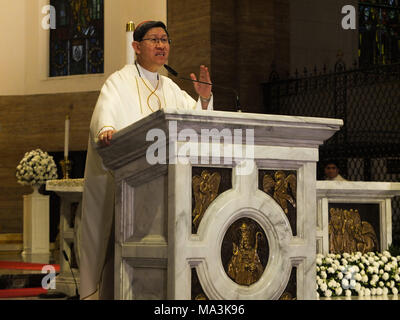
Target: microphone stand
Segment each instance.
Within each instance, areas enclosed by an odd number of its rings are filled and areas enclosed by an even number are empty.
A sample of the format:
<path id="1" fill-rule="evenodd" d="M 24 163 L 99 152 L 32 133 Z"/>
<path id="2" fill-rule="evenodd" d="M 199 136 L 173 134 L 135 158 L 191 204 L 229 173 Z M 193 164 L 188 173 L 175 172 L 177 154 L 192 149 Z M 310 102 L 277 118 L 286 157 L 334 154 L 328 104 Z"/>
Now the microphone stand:
<path id="1" fill-rule="evenodd" d="M 235 89 L 228 87 L 221 86 L 219 85 L 215 85 L 211 83 L 198 80 L 194 80 L 189 78 L 186 78 L 178 76 L 178 72 L 177 72 L 169 66 L 165 64 L 164 65 L 165 69 L 174 76 L 179 78 L 180 79 L 188 81 L 201 83 L 204 84 L 213 86 L 217 88 L 233 91 L 235 94 L 236 111 L 238 112 L 242 112 L 240 103 L 239 99 L 239 95 L 237 91 Z"/>
<path id="2" fill-rule="evenodd" d="M 67 300 L 79 300 L 80 298 L 80 296 L 78 290 L 78 286 L 73 272 L 72 269 L 68 256 L 65 251 L 66 250 L 63 250 L 63 254 L 65 259 L 68 263 L 73 279 L 75 283 L 75 296 L 69 297 L 68 296 Z"/>

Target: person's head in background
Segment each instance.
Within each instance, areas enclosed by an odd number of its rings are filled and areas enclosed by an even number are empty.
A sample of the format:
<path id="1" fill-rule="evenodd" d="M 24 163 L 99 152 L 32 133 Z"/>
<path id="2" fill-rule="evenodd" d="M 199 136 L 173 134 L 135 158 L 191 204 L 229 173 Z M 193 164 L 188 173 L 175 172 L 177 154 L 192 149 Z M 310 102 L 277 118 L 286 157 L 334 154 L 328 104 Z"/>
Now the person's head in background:
<path id="1" fill-rule="evenodd" d="M 339 172 L 339 169 L 336 162 L 332 160 L 330 160 L 325 162 L 324 169 L 325 180 L 333 180 L 344 179 L 340 176 Z"/>

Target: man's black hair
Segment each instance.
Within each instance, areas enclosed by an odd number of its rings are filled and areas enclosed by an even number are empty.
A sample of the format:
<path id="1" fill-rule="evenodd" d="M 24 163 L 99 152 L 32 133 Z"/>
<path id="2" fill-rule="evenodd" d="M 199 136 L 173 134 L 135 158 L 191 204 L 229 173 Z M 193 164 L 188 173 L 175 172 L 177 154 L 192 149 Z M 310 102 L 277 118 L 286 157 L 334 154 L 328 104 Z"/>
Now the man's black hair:
<path id="1" fill-rule="evenodd" d="M 168 37 L 169 35 L 166 26 L 162 21 L 147 21 L 140 23 L 136 28 L 133 35 L 134 39 L 134 41 L 141 42 L 144 36 L 149 30 L 153 28 L 160 27 L 164 29 L 167 34 Z"/>
<path id="2" fill-rule="evenodd" d="M 327 165 L 331 164 L 334 164 L 338 169 L 339 167 L 338 162 L 336 160 L 332 159 L 326 159 L 328 160 L 324 160 L 323 162 L 324 166 L 323 164 L 324 169 Z"/>

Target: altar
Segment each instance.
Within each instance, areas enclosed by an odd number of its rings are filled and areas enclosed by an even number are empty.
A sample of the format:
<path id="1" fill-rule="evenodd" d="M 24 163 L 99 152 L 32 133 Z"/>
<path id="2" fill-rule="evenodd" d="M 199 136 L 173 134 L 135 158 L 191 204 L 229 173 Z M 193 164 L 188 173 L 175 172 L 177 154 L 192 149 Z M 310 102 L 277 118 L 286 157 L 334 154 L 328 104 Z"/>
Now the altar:
<path id="1" fill-rule="evenodd" d="M 316 215 L 316 163 L 318 159 L 318 147 L 344 125 L 343 120 L 212 111 L 161 110 L 116 133 L 110 146 L 98 150 L 105 166 L 114 172 L 116 189 L 115 208 L 115 299 L 199 299 L 315 299 Z"/>
<path id="2" fill-rule="evenodd" d="M 387 250 L 392 243 L 392 198 L 396 196 L 400 196 L 400 183 L 388 182 L 337 181 L 317 181 L 317 252 L 322 254 L 333 253 L 354 252 L 359 251 L 363 253 L 373 251 L 382 251 Z"/>
<path id="3" fill-rule="evenodd" d="M 76 292 L 76 283 L 79 288 L 79 257 L 80 225 L 82 206 L 81 207 L 84 179 L 62 179 L 58 180 L 50 180 L 46 182 L 46 190 L 55 192 L 61 198 L 60 213 L 59 238 L 59 256 L 60 272 L 56 279 L 56 287 L 57 291 L 62 292 L 70 296 L 74 296 Z M 65 260 L 64 251 L 69 261 Z M 73 270 L 71 271 L 70 264 Z"/>

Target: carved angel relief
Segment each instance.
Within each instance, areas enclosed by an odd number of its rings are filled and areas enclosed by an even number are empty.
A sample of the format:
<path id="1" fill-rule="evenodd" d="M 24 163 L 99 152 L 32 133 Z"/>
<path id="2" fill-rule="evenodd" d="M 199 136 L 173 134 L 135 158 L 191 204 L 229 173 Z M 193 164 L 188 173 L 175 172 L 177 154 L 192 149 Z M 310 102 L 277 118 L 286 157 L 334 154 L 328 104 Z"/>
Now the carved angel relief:
<path id="1" fill-rule="evenodd" d="M 218 193 L 219 186 L 221 181 L 221 177 L 219 173 L 215 172 L 216 173 L 210 174 L 207 170 L 203 170 L 200 176 L 195 175 L 192 179 L 192 184 L 193 192 L 195 199 L 195 205 L 194 209 L 192 213 L 192 223 L 195 230 L 197 229 L 206 210 L 213 200 L 217 197 Z"/>
<path id="2" fill-rule="evenodd" d="M 275 172 L 274 179 L 271 175 L 267 174 L 263 177 L 263 188 L 265 192 L 269 194 L 273 194 L 273 197 L 282 208 L 287 215 L 288 213 L 288 201 L 295 209 L 296 205 L 296 201 L 297 181 L 295 174 L 289 174 L 286 178 L 286 174 L 280 170 Z M 287 192 L 290 191 L 291 195 Z"/>
<path id="3" fill-rule="evenodd" d="M 360 215 L 357 209 L 350 209 L 350 210 L 335 208 L 331 208 L 329 214 L 330 214 L 329 229 L 329 251 L 332 253 L 350 253 L 359 251 L 363 253 L 370 252 L 378 249 L 378 240 L 374 230 L 371 224 L 365 221 L 361 221 Z"/>

